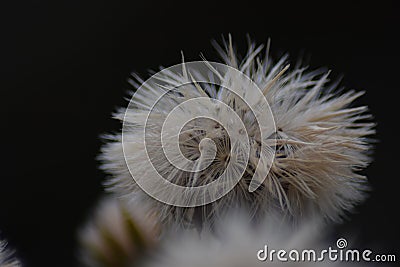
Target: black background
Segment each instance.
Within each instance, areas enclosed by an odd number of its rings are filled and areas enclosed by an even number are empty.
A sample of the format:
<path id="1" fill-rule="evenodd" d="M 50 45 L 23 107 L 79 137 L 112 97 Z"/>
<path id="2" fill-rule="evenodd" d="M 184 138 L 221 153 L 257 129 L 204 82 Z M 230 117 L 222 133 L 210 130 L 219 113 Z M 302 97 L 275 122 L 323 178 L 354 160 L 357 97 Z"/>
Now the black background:
<path id="1" fill-rule="evenodd" d="M 95 159 L 101 145 L 100 134 L 120 129 L 120 125 L 112 120 L 110 115 L 115 108 L 127 104 L 123 99 L 128 86 L 125 80 L 132 70 L 144 75 L 148 69 L 180 63 L 180 50 L 184 51 L 187 60 L 198 60 L 201 51 L 210 60 L 218 59 L 210 43 L 211 39 L 221 40 L 221 35 L 231 33 L 240 51 L 244 52 L 247 32 L 259 43 L 272 37 L 272 55 L 278 56 L 288 51 L 294 61 L 302 52 L 310 58 L 309 64 L 314 67 L 326 66 L 333 70 L 333 76 L 344 75 L 343 86 L 366 90 L 367 94 L 360 99 L 359 104 L 368 104 L 378 123 L 376 136 L 379 140 L 374 155 L 375 160 L 366 172 L 374 189 L 368 199 L 339 231 L 343 233 L 347 231 L 358 234 L 358 246 L 372 247 L 384 253 L 398 253 L 400 220 L 397 215 L 400 195 L 398 111 L 399 105 L 399 21 L 399 10 L 392 1 L 350 1 L 342 3 L 334 1 L 316 3 L 277 1 L 258 3 L 247 1 L 224 3 L 187 2 L 179 4 L 170 2 L 154 3 L 150 1 L 38 1 L 13 1 L 1 6 L 0 58 L 1 70 L 1 145 L 0 222 L 1 236 L 8 239 L 27 266 L 72 266 L 75 261 L 76 230 L 86 218 L 102 191 L 103 173 L 97 169 L 98 163 Z"/>

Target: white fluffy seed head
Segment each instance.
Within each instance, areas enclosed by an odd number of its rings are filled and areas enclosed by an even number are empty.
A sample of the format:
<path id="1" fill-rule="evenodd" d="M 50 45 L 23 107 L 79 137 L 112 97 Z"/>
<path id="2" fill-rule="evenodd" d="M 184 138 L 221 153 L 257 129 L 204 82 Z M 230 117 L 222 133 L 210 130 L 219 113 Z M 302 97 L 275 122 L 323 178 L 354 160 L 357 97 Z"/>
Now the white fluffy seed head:
<path id="1" fill-rule="evenodd" d="M 117 199 L 113 198 L 105 198 L 100 203 L 91 219 L 79 233 L 80 249 L 79 253 L 81 262 L 86 266 L 109 267 L 127 266 L 131 264 L 139 262 L 146 253 L 148 249 L 152 248 L 157 242 L 159 233 L 157 223 L 152 215 L 147 212 L 142 211 L 141 206 L 135 206 L 134 211 L 129 210 L 124 204 Z"/>
<path id="2" fill-rule="evenodd" d="M 8 242 L 0 240 L 0 267 L 21 267 L 22 265 L 19 260 L 14 258 L 13 255 L 13 251 L 11 251 L 6 247 Z"/>
<path id="3" fill-rule="evenodd" d="M 200 234 L 194 231 L 184 231 L 179 235 L 174 235 L 165 239 L 153 257 L 148 258 L 144 265 L 146 267 L 204 267 L 208 266 L 227 267 L 233 267 L 280 266 L 284 267 L 295 266 L 356 266 L 350 262 L 329 261 L 326 253 L 324 260 L 317 262 L 301 260 L 303 250 L 315 250 L 316 259 L 320 257 L 320 252 L 329 247 L 336 248 L 334 243 L 328 241 L 321 230 L 321 224 L 316 221 L 309 221 L 305 224 L 300 225 L 294 230 L 291 225 L 283 224 L 273 218 L 263 218 L 257 226 L 250 222 L 248 216 L 239 215 L 225 217 L 217 223 L 213 232 L 204 231 Z M 279 261 L 277 253 L 270 255 L 271 250 L 286 250 L 284 257 L 287 261 Z M 259 250 L 264 250 L 267 245 L 267 258 L 263 261 L 258 259 L 257 255 Z M 289 259 L 289 253 L 294 250 L 299 253 L 298 260 L 296 254 L 292 253 Z M 265 257 L 265 253 L 261 253 L 260 258 Z"/>
<path id="4" fill-rule="evenodd" d="M 229 42 L 224 49 L 218 47 L 225 64 L 239 70 L 249 77 L 262 91 L 273 113 L 276 132 L 264 134 L 264 138 L 260 139 L 260 131 L 268 131 L 260 128 L 252 114 L 239 98 L 220 87 L 209 85 L 194 85 L 177 88 L 171 96 L 154 112 L 150 126 L 146 130 L 149 136 L 148 152 L 151 156 L 156 169 L 174 183 L 183 186 L 197 186 L 207 184 L 215 180 L 223 172 L 232 155 L 230 139 L 223 127 L 214 121 L 207 119 L 197 119 L 185 125 L 179 136 L 179 146 L 183 155 L 189 159 L 195 160 L 200 157 L 204 137 L 212 140 L 216 148 L 215 159 L 208 168 L 195 174 L 178 170 L 170 165 L 164 154 L 159 140 L 163 123 L 176 102 L 201 94 L 211 98 L 223 101 L 235 111 L 245 126 L 249 140 L 250 154 L 243 176 L 233 189 L 225 196 L 214 202 L 203 206 L 191 208 L 179 207 L 163 204 L 146 195 L 134 181 L 127 167 L 124 156 L 121 134 L 107 136 L 108 143 L 103 147 L 100 157 L 103 163 L 101 168 L 112 175 L 106 184 L 110 190 L 130 200 L 139 199 L 157 210 L 163 224 L 196 225 L 212 224 L 216 219 L 235 207 L 247 208 L 255 219 L 264 217 L 268 213 L 278 211 L 285 217 L 296 221 L 313 216 L 317 216 L 336 221 L 340 220 L 344 214 L 364 199 L 367 188 L 367 179 L 358 172 L 370 163 L 369 151 L 371 147 L 368 137 L 374 133 L 374 124 L 369 121 L 371 115 L 367 113 L 367 106 L 353 107 L 352 102 L 364 93 L 354 91 L 338 92 L 337 84 L 329 82 L 328 75 L 321 70 L 310 71 L 301 64 L 288 68 L 286 55 L 274 64 L 269 55 L 269 43 L 266 53 L 262 55 L 263 46 L 250 45 L 246 56 L 240 61 Z M 146 105 L 152 101 L 152 91 L 162 90 L 158 87 L 153 88 L 141 88 L 140 103 L 136 103 L 137 109 L 120 110 L 115 117 L 121 120 L 128 118 L 131 123 L 130 131 L 124 133 L 126 138 L 132 142 L 132 146 L 125 146 L 125 154 L 138 160 L 128 162 L 130 169 L 141 169 L 141 158 L 145 157 L 146 151 L 135 149 L 134 140 L 139 139 L 134 125 L 142 125 L 141 108 L 148 109 Z M 264 164 L 270 159 L 260 157 L 261 143 L 267 146 L 266 156 L 273 157 L 272 165 L 267 176 L 254 192 L 249 192 L 249 186 L 257 165 Z M 183 71 L 182 75 L 165 75 L 159 78 L 166 87 L 182 83 L 188 76 Z M 221 77 L 231 86 L 243 87 L 243 81 L 235 76 Z M 222 120 L 229 121 L 232 114 L 218 110 L 213 110 Z M 137 77 L 135 84 L 137 88 L 144 82 Z M 208 112 L 213 106 L 198 106 Z M 276 153 L 269 153 L 268 148 L 274 149 Z M 148 179 L 143 171 L 142 179 Z M 244 89 L 243 94 L 251 94 Z"/>

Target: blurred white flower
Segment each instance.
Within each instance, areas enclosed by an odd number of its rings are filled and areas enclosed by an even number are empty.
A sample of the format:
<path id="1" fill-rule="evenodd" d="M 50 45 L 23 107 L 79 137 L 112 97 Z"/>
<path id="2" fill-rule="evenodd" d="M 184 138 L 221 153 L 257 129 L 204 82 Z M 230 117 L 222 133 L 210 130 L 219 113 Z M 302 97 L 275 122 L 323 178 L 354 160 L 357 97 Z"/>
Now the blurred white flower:
<path id="1" fill-rule="evenodd" d="M 259 128 L 252 113 L 240 98 L 227 90 L 210 85 L 195 85 L 176 88 L 163 104 L 170 103 L 165 110 L 155 110 L 152 122 L 147 131 L 151 137 L 149 151 L 135 149 L 134 141 L 140 139 L 141 132 L 134 129 L 124 133 L 133 145 L 125 148 L 129 158 L 141 159 L 149 152 L 153 157 L 155 168 L 169 180 L 178 185 L 190 187 L 207 184 L 217 179 L 230 161 L 231 144 L 225 130 L 212 120 L 198 119 L 186 124 L 179 136 L 179 146 L 184 156 L 193 161 L 200 157 L 201 151 L 200 142 L 205 138 L 211 139 L 217 147 L 215 159 L 208 168 L 196 173 L 177 170 L 168 161 L 163 152 L 160 139 L 163 122 L 174 105 L 198 94 L 223 101 L 235 111 L 245 125 L 250 142 L 250 157 L 242 177 L 237 185 L 226 195 L 213 203 L 193 208 L 179 207 L 164 204 L 146 195 L 133 180 L 126 164 L 122 147 L 121 133 L 107 136 L 109 142 L 101 149 L 102 168 L 112 176 L 106 183 L 111 191 L 130 200 L 140 199 L 142 203 L 152 206 L 157 210 L 163 225 L 196 225 L 213 224 L 216 218 L 236 207 L 246 207 L 254 218 L 262 218 L 271 211 L 278 210 L 283 216 L 296 221 L 308 217 L 319 216 L 329 220 L 339 221 L 344 214 L 365 198 L 365 191 L 368 187 L 366 178 L 358 172 L 369 165 L 370 159 L 368 153 L 371 147 L 368 136 L 374 133 L 374 123 L 369 122 L 371 115 L 367 113 L 367 106 L 351 107 L 352 102 L 364 93 L 352 91 L 341 92 L 335 83 L 329 83 L 328 74 L 321 70 L 310 71 L 299 64 L 289 69 L 286 64 L 288 56 L 283 56 L 276 64 L 269 58 L 269 42 L 264 57 L 262 53 L 263 46 L 258 47 L 250 43 L 247 54 L 241 61 L 236 54 L 230 41 L 223 49 L 218 47 L 225 64 L 239 70 L 249 77 L 262 91 L 271 108 L 276 126 L 276 131 L 261 140 Z M 140 112 L 151 108 L 153 93 L 184 82 L 189 76 L 183 71 L 182 75 L 166 74 L 158 78 L 164 85 L 151 88 L 141 88 L 139 100 L 134 110 L 126 109 L 126 115 L 133 126 L 143 124 L 143 118 Z M 254 192 L 249 191 L 250 182 L 257 166 L 270 160 L 260 157 L 261 144 L 277 150 L 274 155 L 265 150 L 267 157 L 273 157 L 273 163 L 267 176 Z M 243 87 L 243 80 L 227 75 L 225 83 L 232 86 Z M 140 169 L 143 161 L 138 160 L 129 162 L 131 169 Z M 120 110 L 114 117 L 124 120 L 125 110 Z M 138 77 L 135 85 L 138 89 L 143 82 Z M 224 120 L 229 121 L 232 114 L 224 113 Z M 146 179 L 146 173 L 144 169 L 141 179 Z"/>
<path id="2" fill-rule="evenodd" d="M 13 257 L 13 251 L 11 251 L 6 247 L 7 245 L 6 241 L 4 241 L 0 240 L 0 267 L 18 267 L 22 266 L 22 265 L 19 260 Z"/>
<path id="3" fill-rule="evenodd" d="M 127 266 L 128 264 L 137 263 L 145 254 L 147 250 L 157 243 L 158 237 L 158 229 L 156 221 L 152 220 L 150 215 L 142 213 L 140 206 L 137 206 L 134 211 L 128 211 L 120 201 L 114 198 L 109 197 L 102 200 L 97 208 L 93 217 L 79 233 L 80 249 L 79 253 L 80 259 L 86 266 L 110 267 Z"/>
<path id="4" fill-rule="evenodd" d="M 148 267 L 224 267 L 289 266 L 354 266 L 355 264 L 348 262 L 330 261 L 328 257 L 320 261 L 308 261 L 308 255 L 304 262 L 299 255 L 298 261 L 291 258 L 286 254 L 287 261 L 279 261 L 275 253 L 275 258 L 265 258 L 265 246 L 268 246 L 267 255 L 272 250 L 284 250 L 288 253 L 293 250 L 299 251 L 300 255 L 303 250 L 312 250 L 316 251 L 316 260 L 320 255 L 320 251 L 326 249 L 330 246 L 336 248 L 334 244 L 330 244 L 324 240 L 326 231 L 321 231 L 321 224 L 316 221 L 309 221 L 305 224 L 299 225 L 297 229 L 293 229 L 291 226 L 270 218 L 264 219 L 256 226 L 249 221 L 247 216 L 238 215 L 234 216 L 230 216 L 218 222 L 213 232 L 203 231 L 201 235 L 200 233 L 187 231 L 183 234 L 179 235 L 174 235 L 170 238 L 165 239 L 160 249 L 154 252 L 153 257 L 149 257 L 143 266 Z M 259 255 L 262 260 L 257 257 L 260 250 L 264 251 Z"/>

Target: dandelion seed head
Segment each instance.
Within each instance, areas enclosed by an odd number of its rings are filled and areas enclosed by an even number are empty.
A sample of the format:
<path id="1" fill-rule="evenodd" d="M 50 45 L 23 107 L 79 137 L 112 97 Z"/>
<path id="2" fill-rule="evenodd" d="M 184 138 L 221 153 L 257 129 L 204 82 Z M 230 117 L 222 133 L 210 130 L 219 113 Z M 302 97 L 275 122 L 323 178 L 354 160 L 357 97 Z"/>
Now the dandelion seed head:
<path id="1" fill-rule="evenodd" d="M 79 232 L 80 249 L 79 253 L 81 262 L 86 266 L 110 267 L 125 266 L 140 261 L 146 251 L 156 244 L 158 239 L 158 227 L 156 221 L 152 219 L 152 215 L 142 211 L 140 206 L 136 206 L 132 212 L 118 199 L 107 197 L 101 201 L 93 216 Z"/>
<path id="2" fill-rule="evenodd" d="M 217 46 L 225 64 L 240 71 L 259 87 L 274 119 L 262 128 L 249 106 L 267 112 L 267 108 L 249 87 L 249 83 L 238 76 L 229 73 L 221 77 L 223 86 L 208 84 L 192 84 L 175 88 L 175 85 L 184 83 L 191 74 L 183 70 L 181 75 L 165 72 L 157 77 L 164 88 L 173 88 L 145 120 L 144 115 L 154 101 L 155 92 L 162 90 L 161 86 L 147 86 L 138 92 L 132 106 L 117 112 L 114 117 L 130 122 L 124 136 L 130 145 L 124 146 L 121 134 L 105 136 L 108 142 L 103 148 L 100 157 L 103 169 L 112 175 L 106 184 L 111 191 L 129 200 L 140 199 L 157 210 L 163 225 L 175 224 L 187 226 L 211 224 L 217 219 L 236 207 L 246 207 L 254 219 L 263 218 L 266 214 L 277 211 L 283 216 L 295 221 L 317 216 L 329 220 L 338 221 L 364 199 L 368 187 L 366 178 L 359 173 L 370 163 L 369 151 L 371 147 L 369 136 L 374 133 L 374 126 L 365 106 L 353 107 L 352 102 L 364 93 L 352 90 L 340 92 L 337 84 L 329 81 L 329 74 L 321 70 L 311 71 L 299 64 L 289 68 L 287 56 L 283 56 L 278 62 L 273 62 L 269 55 L 269 43 L 263 56 L 263 47 L 250 43 L 246 56 L 242 60 L 235 54 L 231 41 L 222 48 Z M 191 187 L 206 185 L 218 179 L 231 161 L 235 163 L 228 174 L 232 179 L 240 178 L 231 191 L 216 201 L 197 207 L 183 207 L 167 205 L 147 196 L 132 177 L 129 168 L 140 174 L 138 179 L 145 180 L 152 177 L 142 163 L 149 154 L 158 173 L 176 185 Z M 179 152 L 187 159 L 196 162 L 196 172 L 188 172 L 175 167 L 166 156 L 163 149 L 171 143 L 162 144 L 161 136 L 174 137 L 178 131 Z M 216 119 L 200 118 L 189 121 L 177 130 L 173 123 L 167 129 L 163 129 L 163 124 L 176 105 L 190 97 L 208 97 L 211 101 L 179 109 L 174 113 L 176 125 L 192 113 L 212 114 Z M 137 128 L 146 124 L 147 146 L 145 152 L 137 143 L 141 136 Z M 248 139 L 247 143 L 233 142 L 229 132 L 239 138 L 244 134 Z M 253 179 L 257 168 L 268 170 L 267 176 Z M 232 122 L 237 116 L 245 127 L 236 131 Z M 212 103 L 220 100 L 229 107 L 225 109 Z M 136 76 L 135 84 L 139 87 L 145 82 Z M 238 94 L 225 90 L 224 86 L 234 88 Z M 249 150 L 248 159 L 244 160 L 244 151 Z M 173 153 L 172 160 L 179 157 Z M 175 197 L 173 192 L 164 192 Z"/>
<path id="3" fill-rule="evenodd" d="M 278 221 L 274 218 L 269 217 L 263 218 L 257 226 L 250 222 L 245 214 L 231 214 L 216 223 L 214 232 L 203 231 L 201 234 L 193 231 L 185 231 L 180 235 L 176 235 L 166 238 L 157 252 L 157 256 L 148 259 L 144 264 L 145 267 L 179 267 L 190 266 L 195 267 L 216 266 L 220 267 L 245 266 L 251 267 L 256 266 L 309 266 L 315 264 L 315 262 L 307 261 L 302 261 L 300 255 L 298 261 L 294 255 L 289 258 L 290 251 L 297 250 L 301 256 L 302 251 L 313 249 L 316 253 L 316 257 L 320 257 L 319 252 L 333 245 L 326 240 L 326 236 L 321 235 L 321 223 L 317 221 L 309 221 L 305 224 L 299 225 L 295 230 L 291 226 Z M 315 266 L 359 266 L 350 262 L 329 261 L 327 255 L 323 260 L 319 261 Z M 284 256 L 288 261 L 279 261 L 275 253 L 271 261 L 270 253 L 271 249 L 276 251 L 283 250 L 287 252 Z M 260 250 L 265 250 L 265 246 L 268 246 L 266 261 L 259 260 L 256 253 Z"/>

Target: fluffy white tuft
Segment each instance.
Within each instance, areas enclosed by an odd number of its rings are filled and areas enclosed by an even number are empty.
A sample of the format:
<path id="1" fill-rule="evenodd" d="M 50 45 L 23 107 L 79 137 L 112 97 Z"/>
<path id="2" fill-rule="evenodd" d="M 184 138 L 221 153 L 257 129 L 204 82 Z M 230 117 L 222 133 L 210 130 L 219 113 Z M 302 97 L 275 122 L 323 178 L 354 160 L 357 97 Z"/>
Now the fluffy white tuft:
<path id="1" fill-rule="evenodd" d="M 122 148 L 121 134 L 106 136 L 109 141 L 103 148 L 100 157 L 103 163 L 101 168 L 112 175 L 106 184 L 111 191 L 129 200 L 140 199 L 157 210 L 163 224 L 195 225 L 212 224 L 216 218 L 237 206 L 248 208 L 254 218 L 262 218 L 267 213 L 278 210 L 284 216 L 295 221 L 315 215 L 330 220 L 339 221 L 344 214 L 364 199 L 368 180 L 358 172 L 368 166 L 370 160 L 368 153 L 371 147 L 368 136 L 374 133 L 374 124 L 368 121 L 372 116 L 366 112 L 368 107 L 351 107 L 352 102 L 364 93 L 352 91 L 340 92 L 336 83 L 329 83 L 328 74 L 320 70 L 310 71 L 300 64 L 286 69 L 288 56 L 284 56 L 275 64 L 269 57 L 269 42 L 264 57 L 262 54 L 263 46 L 257 47 L 250 43 L 247 55 L 240 61 L 230 42 L 223 48 L 217 47 L 226 64 L 239 70 L 252 79 L 263 92 L 271 108 L 276 124 L 276 131 L 261 141 L 258 126 L 248 110 L 235 96 L 222 88 L 214 86 L 203 86 L 203 95 L 223 101 L 236 111 L 246 127 L 251 144 L 251 156 L 244 175 L 236 187 L 220 200 L 204 206 L 193 208 L 184 208 L 167 205 L 159 202 L 146 195 L 133 180 L 126 165 Z M 155 138 L 150 146 L 158 169 L 167 176 L 169 180 L 179 185 L 194 186 L 206 184 L 214 180 L 224 169 L 229 160 L 230 144 L 229 139 L 223 129 L 219 129 L 213 120 L 200 119 L 186 125 L 179 138 L 179 145 L 188 158 L 196 159 L 200 153 L 198 148 L 201 140 L 206 137 L 211 138 L 217 146 L 216 159 L 208 169 L 196 174 L 176 171 L 168 164 L 161 148 L 161 143 Z M 270 172 L 262 184 L 253 192 L 248 191 L 251 178 L 257 164 L 261 164 L 266 160 L 259 157 L 260 142 L 270 145 L 272 139 L 276 140 L 276 152 Z M 137 103 L 141 108 L 126 111 L 127 117 L 134 123 L 141 124 L 140 112 L 149 109 L 146 105 L 146 96 L 150 102 L 152 95 L 151 90 L 161 90 L 159 86 L 154 88 L 144 88 L 141 92 L 142 103 Z M 172 96 L 170 103 L 182 101 L 199 92 L 199 85 L 186 87 Z M 158 120 L 153 120 L 153 125 L 147 130 L 152 136 L 160 136 L 161 126 L 168 112 L 157 111 Z M 181 76 L 165 74 L 160 80 L 164 87 L 179 84 L 188 78 L 183 72 Z M 135 150 L 133 145 L 128 151 L 130 157 L 140 159 L 146 155 L 144 150 Z M 242 85 L 243 81 L 231 76 L 222 78 L 227 79 L 226 83 Z M 125 133 L 130 140 L 140 140 L 138 130 Z M 131 169 L 141 169 L 141 160 L 132 163 Z M 125 110 L 121 110 L 114 116 L 120 120 L 124 118 Z M 143 80 L 137 79 L 137 88 L 142 84 Z M 226 113 L 224 119 L 229 120 L 230 113 Z M 145 173 L 141 179 L 146 179 Z"/>
<path id="2" fill-rule="evenodd" d="M 319 252 L 330 246 L 335 247 L 335 245 L 324 241 L 320 229 L 321 224 L 316 221 L 309 221 L 307 224 L 301 225 L 295 230 L 290 226 L 279 222 L 272 218 L 263 219 L 260 224 L 256 226 L 248 221 L 248 216 L 237 215 L 230 216 L 218 222 L 213 232 L 203 231 L 200 236 L 198 232 L 188 231 L 181 235 L 175 235 L 173 238 L 165 239 L 161 247 L 151 259 L 150 257 L 144 265 L 146 267 L 204 267 L 208 266 L 223 267 L 244 266 L 248 267 L 265 266 L 354 266 L 352 263 L 344 262 L 332 262 L 327 259 L 316 263 L 309 261 L 301 261 L 300 255 L 298 261 L 290 260 L 287 256 L 291 250 L 296 250 L 301 254 L 303 249 L 313 249 L 316 253 L 316 259 L 320 256 Z M 287 253 L 285 257 L 289 259 L 287 262 L 280 262 L 275 255 L 272 261 L 269 257 L 264 261 L 257 260 L 257 251 L 264 249 L 265 245 L 269 246 L 267 251 L 284 249 Z"/>
<path id="3" fill-rule="evenodd" d="M 129 211 L 118 199 L 112 198 L 105 198 L 99 204 L 93 217 L 79 233 L 80 249 L 80 260 L 85 266 L 110 267 L 126 266 L 129 264 L 140 261 L 148 249 L 157 243 L 159 230 L 156 223 L 148 213 L 144 214 L 139 206 L 136 207 L 134 212 Z"/>

